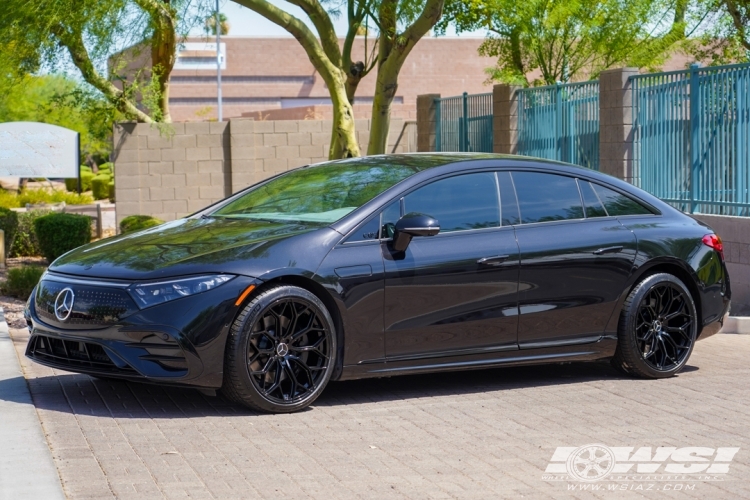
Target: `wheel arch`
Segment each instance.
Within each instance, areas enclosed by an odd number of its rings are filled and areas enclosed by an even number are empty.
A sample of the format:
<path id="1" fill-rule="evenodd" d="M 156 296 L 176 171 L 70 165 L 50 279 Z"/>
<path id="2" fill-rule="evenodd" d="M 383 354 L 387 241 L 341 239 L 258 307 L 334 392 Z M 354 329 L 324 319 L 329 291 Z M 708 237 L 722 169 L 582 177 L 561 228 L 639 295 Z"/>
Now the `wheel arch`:
<path id="1" fill-rule="evenodd" d="M 685 262 L 675 258 L 661 258 L 654 259 L 640 266 L 633 274 L 628 282 L 628 286 L 623 291 L 621 296 L 618 301 L 616 310 L 613 313 L 607 325 L 607 332 L 616 332 L 624 302 L 635 286 L 649 276 L 660 273 L 667 273 L 673 275 L 681 280 L 688 289 L 695 305 L 698 320 L 699 330 L 697 334 L 699 337 L 703 327 L 703 318 L 701 294 L 697 282 L 697 276 L 693 270 L 689 268 Z"/>
<path id="2" fill-rule="evenodd" d="M 331 315 L 336 329 L 337 353 L 337 359 L 335 368 L 331 376 L 331 380 L 337 380 L 339 377 L 343 368 L 344 342 L 344 335 L 343 318 L 340 310 L 331 294 L 318 282 L 308 277 L 300 275 L 289 274 L 275 276 L 259 285 L 245 298 L 238 308 L 237 314 L 238 316 L 246 304 L 252 300 L 258 294 L 272 286 L 277 285 L 289 285 L 298 287 L 306 290 L 313 294 L 321 300 Z"/>

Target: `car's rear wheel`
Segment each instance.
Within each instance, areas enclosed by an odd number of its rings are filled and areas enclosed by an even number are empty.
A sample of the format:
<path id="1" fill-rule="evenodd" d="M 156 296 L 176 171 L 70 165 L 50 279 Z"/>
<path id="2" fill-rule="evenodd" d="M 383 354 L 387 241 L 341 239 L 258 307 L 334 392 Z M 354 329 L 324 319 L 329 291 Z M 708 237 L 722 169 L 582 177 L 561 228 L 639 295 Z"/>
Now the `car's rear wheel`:
<path id="1" fill-rule="evenodd" d="M 324 304 L 312 293 L 296 286 L 280 285 L 262 291 L 247 304 L 232 326 L 226 348 L 224 379 L 222 392 L 232 400 L 258 410 L 280 413 L 297 411 L 310 405 L 320 394 L 329 380 L 334 367 L 336 348 L 336 334 L 333 321 Z"/>
<path id="2" fill-rule="evenodd" d="M 659 273 L 647 277 L 635 286 L 626 300 L 620 318 L 618 332 L 618 344 L 612 364 L 625 373 L 646 378 L 665 378 L 678 373 L 685 365 L 692 351 L 697 336 L 698 322 L 695 304 L 688 289 L 682 281 L 671 274 Z"/>

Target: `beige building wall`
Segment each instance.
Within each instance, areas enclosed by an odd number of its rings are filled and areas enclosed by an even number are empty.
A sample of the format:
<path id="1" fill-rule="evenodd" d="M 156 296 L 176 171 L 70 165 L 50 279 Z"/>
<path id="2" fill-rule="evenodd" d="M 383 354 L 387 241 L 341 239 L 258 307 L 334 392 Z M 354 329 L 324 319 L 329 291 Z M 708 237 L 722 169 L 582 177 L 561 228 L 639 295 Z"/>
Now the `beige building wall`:
<path id="1" fill-rule="evenodd" d="M 124 123 L 114 125 L 115 196 L 117 201 L 117 225 L 126 216 L 145 213 L 164 220 L 173 220 L 195 212 L 248 186 L 285 171 L 301 166 L 327 160 L 333 122 L 326 120 L 257 121 L 246 118 L 222 122 L 175 123 L 165 130 L 146 124 Z M 416 151 L 416 124 L 395 118 L 391 123 L 387 153 L 401 153 Z M 369 120 L 357 120 L 356 125 L 360 148 L 365 149 L 369 138 Z"/>
<path id="2" fill-rule="evenodd" d="M 316 72 L 298 41 L 290 37 L 244 37 L 231 35 L 221 38 L 226 45 L 226 69 L 222 71 L 223 117 L 229 118 L 244 116 L 260 117 L 246 114 L 261 111 L 271 119 L 301 119 L 300 111 L 279 113 L 275 111 L 294 107 L 313 108 L 311 112 L 321 114 L 309 118 L 329 118 L 327 110 L 319 109 L 321 99 L 329 100 L 329 92 L 323 80 Z M 476 37 L 430 37 L 420 40 L 407 59 L 401 71 L 394 103 L 393 117 L 415 120 L 416 98 L 419 93 L 438 92 L 445 96 L 492 91 L 491 86 L 485 85 L 486 75 L 484 69 L 492 65 L 493 59 L 477 55 L 477 50 L 484 39 Z M 171 76 L 170 110 L 174 121 L 198 121 L 217 118 L 215 70 L 193 70 L 175 69 Z M 373 69 L 360 83 L 355 97 L 355 117 L 369 118 L 377 70 Z M 363 60 L 365 52 L 365 39 L 359 36 L 354 43 L 353 54 L 354 60 Z M 368 38 L 368 50 L 372 49 L 373 40 Z M 204 41 L 189 38 L 188 42 Z"/>

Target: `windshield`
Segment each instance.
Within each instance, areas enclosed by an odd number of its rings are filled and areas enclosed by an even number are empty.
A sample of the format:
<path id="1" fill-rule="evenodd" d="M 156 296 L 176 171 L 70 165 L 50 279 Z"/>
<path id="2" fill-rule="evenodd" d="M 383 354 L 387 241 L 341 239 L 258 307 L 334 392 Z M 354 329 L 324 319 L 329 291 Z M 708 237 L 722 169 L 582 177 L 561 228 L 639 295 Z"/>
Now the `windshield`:
<path id="1" fill-rule="evenodd" d="M 249 191 L 211 214 L 214 217 L 228 217 L 254 220 L 287 221 L 327 225 L 338 220 L 397 183 L 419 171 L 420 167 L 395 164 L 387 164 L 380 160 L 362 158 L 355 160 L 325 164 L 298 169 L 285 174 Z"/>

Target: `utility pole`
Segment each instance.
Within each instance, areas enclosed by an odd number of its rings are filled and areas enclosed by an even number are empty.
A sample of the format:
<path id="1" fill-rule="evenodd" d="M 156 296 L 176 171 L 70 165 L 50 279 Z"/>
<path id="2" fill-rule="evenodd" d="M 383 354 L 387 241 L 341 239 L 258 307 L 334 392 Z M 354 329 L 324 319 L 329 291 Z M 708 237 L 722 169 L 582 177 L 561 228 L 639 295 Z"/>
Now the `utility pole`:
<path id="1" fill-rule="evenodd" d="M 222 97 L 221 70 L 220 34 L 221 28 L 220 23 L 219 0 L 216 0 L 215 24 L 216 34 L 216 43 L 217 65 L 217 86 L 218 108 L 218 121 L 223 122 Z"/>

